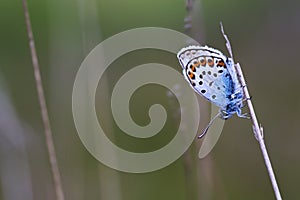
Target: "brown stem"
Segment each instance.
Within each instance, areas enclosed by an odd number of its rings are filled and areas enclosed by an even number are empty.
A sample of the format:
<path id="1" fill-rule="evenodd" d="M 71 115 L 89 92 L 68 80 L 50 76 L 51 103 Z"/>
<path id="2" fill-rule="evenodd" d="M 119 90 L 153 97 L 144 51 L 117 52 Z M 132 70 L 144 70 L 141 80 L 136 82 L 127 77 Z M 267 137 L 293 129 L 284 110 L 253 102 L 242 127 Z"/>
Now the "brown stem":
<path id="1" fill-rule="evenodd" d="M 253 129 L 255 137 L 259 143 L 268 172 L 273 188 L 275 195 L 277 200 L 282 200 L 282 199 L 278 185 L 275 176 L 271 163 L 266 147 L 264 142 L 262 126 L 259 125 L 254 109 L 250 96 L 244 77 L 240 66 L 238 62 L 235 66 L 238 75 L 242 86 L 243 86 L 243 89 L 250 113 L 253 125 Z M 228 38 L 224 31 L 222 23 L 221 24 L 221 30 L 224 37 L 226 41 L 226 45 L 230 55 L 233 60 L 233 56 L 231 46 Z"/>
<path id="2" fill-rule="evenodd" d="M 22 0 L 23 7 L 25 18 L 25 20 L 27 31 L 28 36 L 32 62 L 34 71 L 34 75 L 36 84 L 37 91 L 41 112 L 42 121 L 44 126 L 45 137 L 46 141 L 49 159 L 49 160 L 51 167 L 56 195 L 56 199 L 59 200 L 64 200 L 64 195 L 62 187 L 61 179 L 57 162 L 56 154 L 52 136 L 52 130 L 51 132 L 49 117 L 47 109 L 45 97 L 42 85 L 41 75 L 40 72 L 38 60 L 35 45 L 32 30 L 27 3 L 27 1 L 26 0 Z"/>

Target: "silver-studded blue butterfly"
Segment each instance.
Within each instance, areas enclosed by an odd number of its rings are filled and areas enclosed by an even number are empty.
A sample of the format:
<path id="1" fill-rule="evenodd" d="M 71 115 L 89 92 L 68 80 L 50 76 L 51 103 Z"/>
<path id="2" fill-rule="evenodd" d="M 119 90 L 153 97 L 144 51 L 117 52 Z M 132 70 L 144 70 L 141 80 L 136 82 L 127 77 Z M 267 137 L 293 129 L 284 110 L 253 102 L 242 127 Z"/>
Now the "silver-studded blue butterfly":
<path id="1" fill-rule="evenodd" d="M 219 116 L 226 120 L 236 113 L 240 117 L 247 117 L 241 110 L 243 106 L 244 93 L 235 69 L 233 59 L 227 57 L 220 51 L 207 46 L 190 46 L 180 50 L 177 55 L 180 63 L 183 69 L 183 73 L 185 78 L 193 89 L 199 94 L 203 96 L 220 108 L 219 114 L 214 117 L 207 127 L 199 137 L 202 137 L 207 131 L 213 121 Z"/>

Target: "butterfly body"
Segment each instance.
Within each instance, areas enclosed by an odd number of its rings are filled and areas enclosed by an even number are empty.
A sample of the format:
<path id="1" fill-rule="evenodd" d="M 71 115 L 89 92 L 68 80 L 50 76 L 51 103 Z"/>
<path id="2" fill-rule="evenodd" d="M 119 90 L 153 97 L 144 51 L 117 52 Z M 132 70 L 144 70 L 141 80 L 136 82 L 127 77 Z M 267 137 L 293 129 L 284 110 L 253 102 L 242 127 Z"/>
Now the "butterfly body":
<path id="1" fill-rule="evenodd" d="M 180 50 L 177 55 L 180 63 L 183 69 L 183 73 L 185 78 L 196 92 L 215 104 L 216 106 L 220 107 L 220 115 L 222 119 L 227 119 L 236 113 L 240 117 L 246 117 L 240 112 L 243 105 L 244 94 L 242 87 L 238 79 L 235 69 L 233 60 L 227 57 L 220 51 L 210 47 L 204 46 L 190 46 Z"/>

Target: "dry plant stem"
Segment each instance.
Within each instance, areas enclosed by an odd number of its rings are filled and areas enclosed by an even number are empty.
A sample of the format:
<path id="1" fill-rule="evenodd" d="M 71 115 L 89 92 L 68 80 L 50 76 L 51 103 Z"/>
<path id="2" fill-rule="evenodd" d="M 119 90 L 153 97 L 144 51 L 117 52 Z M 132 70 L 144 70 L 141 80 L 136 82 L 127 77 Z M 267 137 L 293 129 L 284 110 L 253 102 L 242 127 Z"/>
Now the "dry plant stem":
<path id="1" fill-rule="evenodd" d="M 275 195 L 277 200 L 281 200 L 282 198 L 280 192 L 271 163 L 263 138 L 263 128 L 259 125 L 254 109 L 245 80 L 240 66 L 238 62 L 236 65 L 235 63 L 235 67 L 237 71 L 237 75 L 239 76 L 241 84 L 243 87 L 244 92 L 247 102 L 249 110 L 253 125 L 253 128 L 254 134 L 259 143 L 268 172 L 273 188 Z M 222 23 L 221 24 L 221 30 L 224 37 L 226 41 L 226 45 L 231 57 L 232 57 L 233 60 L 233 56 L 231 46 L 228 38 L 224 31 Z"/>
<path id="2" fill-rule="evenodd" d="M 251 99 L 250 101 L 250 96 L 245 82 L 243 74 L 240 67 L 239 62 L 236 66 L 238 75 L 239 75 L 241 82 L 241 84 L 245 86 L 244 88 L 244 92 L 247 99 L 247 103 L 249 108 L 250 113 L 253 124 L 253 128 L 255 136 L 259 143 L 265 162 L 273 188 L 275 195 L 277 200 L 281 200 L 282 198 L 280 192 L 275 176 L 270 159 L 264 142 L 263 136 L 262 127 L 259 126 L 252 103 Z"/>
<path id="3" fill-rule="evenodd" d="M 59 170 L 57 163 L 57 160 L 52 135 L 52 130 L 51 132 L 49 117 L 46 105 L 46 102 L 43 89 L 42 84 L 41 76 L 39 66 L 36 50 L 32 31 L 29 15 L 28 9 L 27 2 L 26 0 L 22 0 L 23 7 L 25 18 L 26 27 L 29 40 L 29 44 L 31 53 L 31 57 L 33 65 L 34 71 L 34 75 L 36 84 L 39 103 L 40 105 L 42 121 L 44 126 L 45 135 L 48 153 L 54 182 L 54 186 L 57 200 L 64 200 L 64 196 L 62 188 L 61 180 Z"/>
<path id="4" fill-rule="evenodd" d="M 192 18 L 193 2 L 195 0 L 186 0 L 186 4 L 185 7 L 186 5 L 187 14 L 184 20 L 184 28 L 186 32 L 189 32 L 191 30 L 192 26 Z"/>

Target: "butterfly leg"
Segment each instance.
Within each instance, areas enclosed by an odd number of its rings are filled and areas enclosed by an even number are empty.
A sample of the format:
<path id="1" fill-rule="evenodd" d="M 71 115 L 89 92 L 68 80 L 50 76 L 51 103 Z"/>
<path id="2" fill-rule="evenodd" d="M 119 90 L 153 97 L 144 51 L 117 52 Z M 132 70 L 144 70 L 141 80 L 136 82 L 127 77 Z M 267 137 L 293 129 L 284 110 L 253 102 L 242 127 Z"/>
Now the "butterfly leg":
<path id="1" fill-rule="evenodd" d="M 241 109 L 238 113 L 237 111 L 237 115 L 242 118 L 245 118 L 250 119 L 251 118 L 249 114 L 250 113 L 246 113 L 242 114 L 241 111 Z M 248 100 L 250 100 L 252 99 L 252 96 L 248 97 L 250 98 L 246 98 L 242 100 L 242 103 L 241 108 L 243 108 L 248 105 L 243 103 Z"/>
<path id="2" fill-rule="evenodd" d="M 243 101 L 252 100 L 252 96 L 248 97 L 250 98 L 244 98 Z"/>
<path id="3" fill-rule="evenodd" d="M 242 101 L 241 109 L 242 108 L 243 108 L 248 104 L 244 104 L 245 101 L 253 99 L 252 98 L 252 96 L 249 97 L 251 98 L 244 98 Z"/>
<path id="4" fill-rule="evenodd" d="M 250 115 L 248 114 L 250 113 L 241 113 L 241 110 L 237 111 L 237 113 L 238 117 L 242 118 L 251 119 Z"/>

